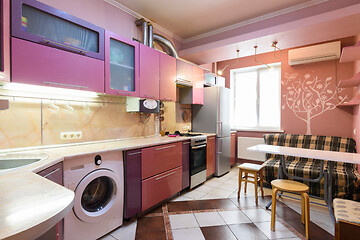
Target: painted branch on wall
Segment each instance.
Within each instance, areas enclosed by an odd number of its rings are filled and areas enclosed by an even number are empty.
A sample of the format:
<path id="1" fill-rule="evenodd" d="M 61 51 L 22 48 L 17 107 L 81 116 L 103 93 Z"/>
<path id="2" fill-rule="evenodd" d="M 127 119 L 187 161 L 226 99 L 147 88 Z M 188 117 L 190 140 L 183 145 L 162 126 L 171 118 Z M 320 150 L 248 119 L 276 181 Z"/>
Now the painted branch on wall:
<path id="1" fill-rule="evenodd" d="M 303 78 L 299 77 L 297 73 L 291 74 L 285 73 L 283 78 L 281 84 L 286 87 L 286 92 L 283 96 L 284 100 L 284 104 L 282 106 L 282 111 L 287 107 L 291 110 L 297 118 L 305 122 L 307 127 L 306 135 L 311 135 L 311 120 L 316 117 L 328 111 L 335 109 L 337 105 L 342 103 L 349 97 L 346 95 L 341 97 L 340 93 L 345 89 L 339 87 L 339 85 L 332 84 L 332 77 L 328 77 L 325 79 L 319 79 L 318 76 L 312 76 L 309 74 L 305 74 Z"/>

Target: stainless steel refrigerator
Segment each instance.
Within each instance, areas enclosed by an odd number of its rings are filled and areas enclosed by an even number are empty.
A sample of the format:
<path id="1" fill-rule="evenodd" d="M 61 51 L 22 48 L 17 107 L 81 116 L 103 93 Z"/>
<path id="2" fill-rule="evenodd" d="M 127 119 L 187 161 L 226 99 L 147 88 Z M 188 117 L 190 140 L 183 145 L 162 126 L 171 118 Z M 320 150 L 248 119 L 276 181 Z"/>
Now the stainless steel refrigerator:
<path id="1" fill-rule="evenodd" d="M 230 154 L 231 136 L 229 106 L 230 102 L 229 98 L 230 96 L 230 89 L 220 86 L 210 87 L 204 88 L 204 105 L 192 105 L 192 130 L 195 132 L 216 133 L 216 155 L 215 176 L 220 176 L 228 172 L 230 168 Z"/>

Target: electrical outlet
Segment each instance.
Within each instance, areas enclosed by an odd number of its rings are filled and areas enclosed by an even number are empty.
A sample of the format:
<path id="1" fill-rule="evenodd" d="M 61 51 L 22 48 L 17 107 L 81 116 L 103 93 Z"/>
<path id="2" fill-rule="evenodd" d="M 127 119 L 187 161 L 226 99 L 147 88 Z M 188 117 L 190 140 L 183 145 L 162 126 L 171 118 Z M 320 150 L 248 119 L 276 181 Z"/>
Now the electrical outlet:
<path id="1" fill-rule="evenodd" d="M 64 141 L 69 140 L 78 140 L 82 139 L 82 131 L 75 131 L 73 132 L 61 132 L 60 135 L 60 139 Z"/>
<path id="2" fill-rule="evenodd" d="M 184 131 L 189 130 L 189 126 L 183 126 L 183 130 L 186 130 Z"/>

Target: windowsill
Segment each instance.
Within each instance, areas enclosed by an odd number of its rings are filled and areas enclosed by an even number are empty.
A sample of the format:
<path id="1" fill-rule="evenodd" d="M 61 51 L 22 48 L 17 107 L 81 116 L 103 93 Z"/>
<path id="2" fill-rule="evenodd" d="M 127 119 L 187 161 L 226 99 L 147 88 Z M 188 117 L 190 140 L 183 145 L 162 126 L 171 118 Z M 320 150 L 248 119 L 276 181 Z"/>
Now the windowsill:
<path id="1" fill-rule="evenodd" d="M 284 131 L 285 130 L 277 129 L 253 129 L 237 128 L 232 128 L 230 129 L 235 131 L 250 132 L 268 132 L 283 133 Z"/>

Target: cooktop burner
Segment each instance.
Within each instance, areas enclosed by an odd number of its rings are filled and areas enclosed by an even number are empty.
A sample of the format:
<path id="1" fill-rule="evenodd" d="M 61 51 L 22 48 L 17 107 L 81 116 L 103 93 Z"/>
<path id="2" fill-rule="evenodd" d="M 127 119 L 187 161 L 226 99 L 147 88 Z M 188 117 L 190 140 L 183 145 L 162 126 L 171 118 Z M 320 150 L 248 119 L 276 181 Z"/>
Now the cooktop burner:
<path id="1" fill-rule="evenodd" d="M 199 136 L 203 134 L 198 133 L 180 133 L 179 131 L 175 131 L 174 135 L 185 136 L 189 136 L 187 137 L 194 136 Z"/>

